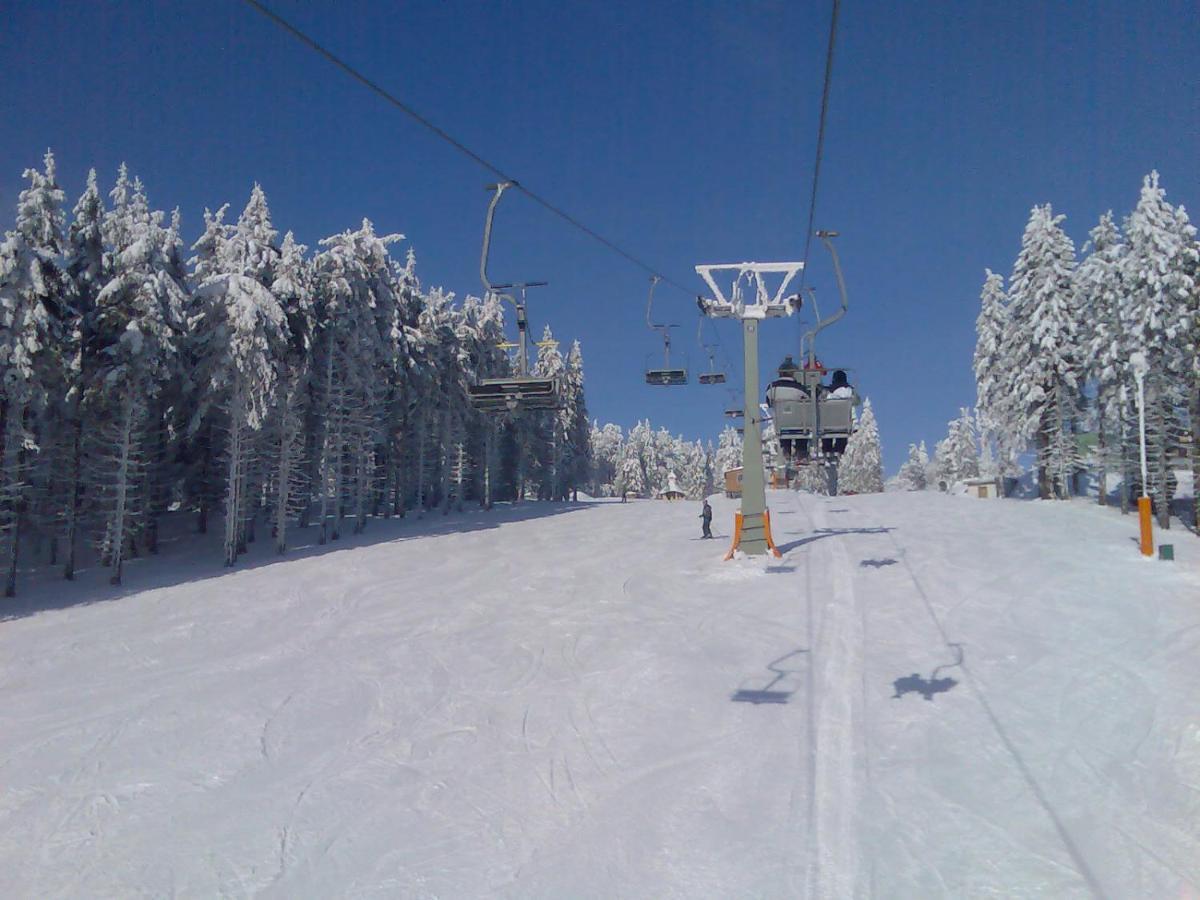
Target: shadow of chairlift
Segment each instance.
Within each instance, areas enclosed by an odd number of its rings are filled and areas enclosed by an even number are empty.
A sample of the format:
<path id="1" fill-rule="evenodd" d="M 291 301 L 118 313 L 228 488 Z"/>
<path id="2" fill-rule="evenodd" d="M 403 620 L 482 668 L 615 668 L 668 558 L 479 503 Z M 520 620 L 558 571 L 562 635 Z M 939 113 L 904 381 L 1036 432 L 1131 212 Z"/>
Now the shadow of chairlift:
<path id="1" fill-rule="evenodd" d="M 952 677 L 941 678 L 937 677 L 941 671 L 948 668 L 961 667 L 963 660 L 963 648 L 961 643 L 951 643 L 946 645 L 954 649 L 956 660 L 952 663 L 943 665 L 935 668 L 928 679 L 924 679 L 917 673 L 894 680 L 893 684 L 894 692 L 892 699 L 902 699 L 906 693 L 920 693 L 926 701 L 932 701 L 934 694 L 947 692 L 959 683 Z"/>
<path id="2" fill-rule="evenodd" d="M 860 561 L 860 567 L 865 568 L 874 568 L 876 569 L 897 564 L 897 559 L 890 558 L 872 559 L 867 559 Z"/>
<path id="3" fill-rule="evenodd" d="M 802 669 L 780 669 L 780 664 L 792 657 L 810 652 L 805 649 L 797 649 L 769 663 L 766 667 L 775 677 L 761 688 L 740 688 L 732 694 L 730 699 L 735 702 L 743 702 L 755 704 L 786 704 L 795 691 L 781 689 L 777 686 L 787 678 L 799 675 Z"/>

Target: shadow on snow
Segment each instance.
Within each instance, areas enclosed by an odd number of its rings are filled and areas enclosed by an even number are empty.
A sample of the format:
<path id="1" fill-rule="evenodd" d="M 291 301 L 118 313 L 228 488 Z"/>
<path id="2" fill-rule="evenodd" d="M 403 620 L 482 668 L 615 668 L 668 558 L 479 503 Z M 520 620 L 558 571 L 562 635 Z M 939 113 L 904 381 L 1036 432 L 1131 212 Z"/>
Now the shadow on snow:
<path id="1" fill-rule="evenodd" d="M 825 538 L 849 534 L 885 534 L 895 529 L 889 526 L 880 526 L 878 527 L 839 528 L 824 528 L 816 529 L 812 535 L 779 545 L 777 549 L 783 554 L 800 547 Z"/>
<path id="2" fill-rule="evenodd" d="M 939 678 L 939 674 L 942 670 L 962 666 L 963 660 L 963 649 L 961 644 L 953 643 L 947 645 L 954 648 L 956 658 L 954 662 L 939 666 L 934 669 L 928 679 L 923 678 L 918 672 L 894 680 L 893 684 L 894 692 L 892 699 L 900 699 L 907 693 L 920 693 L 926 701 L 932 701 L 934 694 L 946 692 L 950 690 L 958 684 L 957 680 L 951 677 Z"/>
<path id="3" fill-rule="evenodd" d="M 110 570 L 96 560 L 78 568 L 73 583 L 61 578 L 61 567 L 47 564 L 22 567 L 23 580 L 17 596 L 0 601 L 0 624 L 40 613 L 122 599 L 134 594 L 246 572 L 271 565 L 322 556 L 344 550 L 406 541 L 417 538 L 456 535 L 573 512 L 595 505 L 595 501 L 527 501 L 496 503 L 492 510 L 473 509 L 444 515 L 434 509 L 419 517 L 411 513 L 402 518 L 369 518 L 366 529 L 360 534 L 344 534 L 338 539 L 319 544 L 320 525 L 290 528 L 288 551 L 279 555 L 269 534 L 260 535 L 234 567 L 222 567 L 220 518 L 211 521 L 207 535 L 181 529 L 171 536 L 167 519 L 178 525 L 193 519 L 193 514 L 173 514 L 165 518 L 159 553 L 125 560 L 123 584 L 109 585 Z"/>
<path id="4" fill-rule="evenodd" d="M 774 677 L 759 688 L 741 687 L 732 694 L 730 699 L 736 702 L 783 704 L 787 702 L 795 691 L 790 680 L 799 675 L 802 669 L 788 669 L 781 666 L 785 661 L 809 652 L 807 649 L 798 648 L 768 663 L 766 667 L 769 672 L 773 673 Z"/>

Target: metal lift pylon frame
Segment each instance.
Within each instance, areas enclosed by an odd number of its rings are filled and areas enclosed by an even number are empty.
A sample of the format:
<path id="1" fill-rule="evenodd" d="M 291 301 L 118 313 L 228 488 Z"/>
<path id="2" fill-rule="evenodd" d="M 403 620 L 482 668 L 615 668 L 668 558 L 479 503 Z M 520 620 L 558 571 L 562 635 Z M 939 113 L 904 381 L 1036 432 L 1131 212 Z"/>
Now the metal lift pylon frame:
<path id="1" fill-rule="evenodd" d="M 733 543 L 724 559 L 730 559 L 738 549 L 749 555 L 781 555 L 772 538 L 765 492 L 765 473 L 762 460 L 762 414 L 759 403 L 758 327 L 762 320 L 790 315 L 801 305 L 799 296 L 784 297 L 786 288 L 803 266 L 803 262 L 744 263 L 697 265 L 694 270 L 703 278 L 713 295 L 713 299 L 699 298 L 698 304 L 703 314 L 713 317 L 736 318 L 741 320 L 744 340 L 744 415 L 741 511 L 736 516 Z M 727 298 L 712 275 L 719 270 L 736 272 Z M 780 274 L 784 277 L 773 293 L 768 290 L 763 275 Z M 743 282 L 751 283 L 754 295 L 752 302 L 745 297 Z"/>

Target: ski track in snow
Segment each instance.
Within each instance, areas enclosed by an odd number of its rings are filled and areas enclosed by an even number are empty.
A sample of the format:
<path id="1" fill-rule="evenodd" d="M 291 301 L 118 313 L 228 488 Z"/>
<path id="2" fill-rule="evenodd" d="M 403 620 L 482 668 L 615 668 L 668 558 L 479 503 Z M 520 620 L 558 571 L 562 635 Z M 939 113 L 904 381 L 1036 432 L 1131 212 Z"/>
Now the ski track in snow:
<path id="1" fill-rule="evenodd" d="M 772 521 L 785 558 L 720 560 L 726 541 L 694 541 L 695 505 L 646 502 L 495 509 L 485 527 L 453 533 L 454 520 L 373 524 L 364 540 L 320 554 L 218 575 L 211 572 L 103 603 L 53 610 L 0 624 L 0 896 L 529 897 L 1186 897 L 1200 888 L 1200 556 L 1189 535 L 1176 536 L 1176 564 L 1143 563 L 1130 541 L 1135 522 L 1082 504 L 990 503 L 930 494 L 826 498 L 771 491 Z M 914 674 L 957 682 L 926 699 L 914 692 L 893 700 L 893 681 Z M 735 690 L 786 691 L 787 703 L 731 703 Z M 715 525 L 727 533 L 734 505 L 717 497 Z"/>

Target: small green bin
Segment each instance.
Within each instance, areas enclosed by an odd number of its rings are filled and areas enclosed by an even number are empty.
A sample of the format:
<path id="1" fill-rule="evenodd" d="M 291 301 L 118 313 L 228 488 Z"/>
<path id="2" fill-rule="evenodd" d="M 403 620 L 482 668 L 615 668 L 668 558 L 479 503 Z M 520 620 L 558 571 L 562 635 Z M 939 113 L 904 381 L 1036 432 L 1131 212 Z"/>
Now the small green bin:
<path id="1" fill-rule="evenodd" d="M 1174 551 L 1173 544 L 1160 544 L 1158 550 L 1158 555 L 1160 560 L 1165 561 L 1174 561 Z"/>

